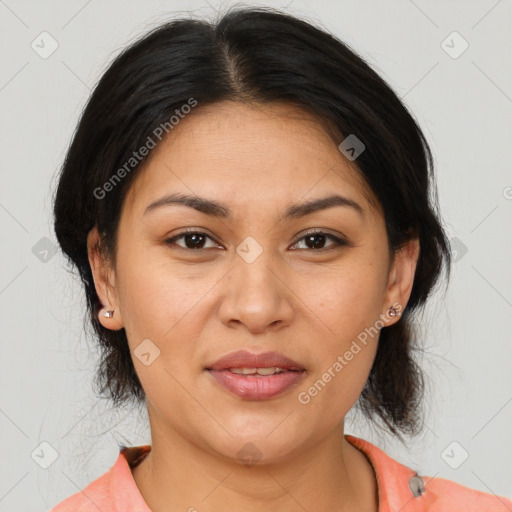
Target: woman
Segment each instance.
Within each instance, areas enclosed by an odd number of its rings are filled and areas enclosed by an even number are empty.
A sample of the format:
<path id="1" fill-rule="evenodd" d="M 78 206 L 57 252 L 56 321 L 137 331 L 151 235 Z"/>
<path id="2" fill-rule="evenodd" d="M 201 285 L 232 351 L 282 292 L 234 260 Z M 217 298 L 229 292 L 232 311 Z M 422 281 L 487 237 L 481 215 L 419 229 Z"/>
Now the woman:
<path id="1" fill-rule="evenodd" d="M 56 511 L 191 511 L 252 510 L 423 511 L 512 510 L 512 500 L 413 472 L 364 439 L 344 434 L 344 418 L 354 405 L 400 439 L 421 431 L 422 373 L 414 361 L 413 319 L 450 263 L 449 245 L 436 208 L 431 153 L 421 130 L 392 90 L 366 63 L 339 40 L 308 23 L 274 10 L 261 8 L 231 10 L 215 24 L 199 20 L 178 20 L 161 26 L 125 50 L 105 72 L 86 107 L 63 166 L 55 200 L 55 231 L 62 249 L 80 272 L 102 353 L 98 376 L 100 391 L 117 405 L 133 399 L 148 407 L 152 445 L 121 448 L 118 459 L 109 471 L 52 510 Z"/>

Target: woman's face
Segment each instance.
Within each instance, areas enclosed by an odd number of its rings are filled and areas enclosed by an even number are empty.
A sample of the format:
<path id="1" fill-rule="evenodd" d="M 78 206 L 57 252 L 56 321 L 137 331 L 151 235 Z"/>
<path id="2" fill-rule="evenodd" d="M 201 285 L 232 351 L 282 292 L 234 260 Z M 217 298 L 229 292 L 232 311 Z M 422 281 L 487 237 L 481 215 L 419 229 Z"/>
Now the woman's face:
<path id="1" fill-rule="evenodd" d="M 100 318 L 108 329 L 125 328 L 135 367 L 146 394 L 153 435 L 176 435 L 213 454 L 235 460 L 258 458 L 268 461 L 286 459 L 339 432 L 345 416 L 362 392 L 376 353 L 379 328 L 399 320 L 388 315 L 389 306 L 399 303 L 403 308 L 409 298 L 419 245 L 410 243 L 391 262 L 382 211 L 371 204 L 355 170 L 318 123 L 308 115 L 284 104 L 253 107 L 229 101 L 198 108 L 179 123 L 154 151 L 146 168 L 135 178 L 124 203 L 119 224 L 115 271 L 100 275 L 97 254 L 92 250 L 95 230 L 90 234 L 90 256 L 94 269 L 96 287 L 104 306 L 115 310 L 114 318 Z M 302 370 L 272 376 L 240 376 L 228 370 L 216 373 L 208 369 L 221 358 L 240 349 L 255 354 L 274 351 L 296 362 Z M 171 195 L 192 196 L 197 208 L 164 200 Z M 302 206 L 335 195 L 347 198 L 320 208 Z M 205 210 L 199 201 L 219 204 Z M 219 382 L 231 383 L 229 390 Z"/>

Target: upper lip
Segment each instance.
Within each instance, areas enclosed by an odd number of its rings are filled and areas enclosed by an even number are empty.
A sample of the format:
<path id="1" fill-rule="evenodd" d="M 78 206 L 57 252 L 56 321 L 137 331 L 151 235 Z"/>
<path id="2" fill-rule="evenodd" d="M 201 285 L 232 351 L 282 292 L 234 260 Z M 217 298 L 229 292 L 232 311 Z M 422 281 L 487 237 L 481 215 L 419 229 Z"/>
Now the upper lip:
<path id="1" fill-rule="evenodd" d="M 232 368 L 262 368 L 277 367 L 289 370 L 304 370 L 304 367 L 295 361 L 277 352 L 252 353 L 246 350 L 243 350 L 230 353 L 205 368 L 208 370 L 224 370 Z"/>

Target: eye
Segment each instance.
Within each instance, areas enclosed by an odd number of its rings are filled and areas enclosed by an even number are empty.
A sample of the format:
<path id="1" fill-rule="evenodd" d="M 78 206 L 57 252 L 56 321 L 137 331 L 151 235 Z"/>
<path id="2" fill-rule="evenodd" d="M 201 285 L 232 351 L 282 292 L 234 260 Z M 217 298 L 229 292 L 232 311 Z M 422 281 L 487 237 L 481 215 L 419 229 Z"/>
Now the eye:
<path id="1" fill-rule="evenodd" d="M 210 236 L 203 232 L 190 229 L 164 241 L 168 245 L 177 245 L 179 249 L 200 251 L 213 247 L 220 247 Z M 310 231 L 296 242 L 292 247 L 295 247 L 303 242 L 305 243 L 306 247 L 299 247 L 300 250 L 309 249 L 315 252 L 321 252 L 349 244 L 346 241 L 336 236 L 320 231 Z M 209 247 L 205 247 L 207 240 L 213 241 L 213 245 Z M 325 247 L 325 244 L 328 239 L 335 242 Z M 178 244 L 177 241 L 183 239 L 184 245 Z"/>
<path id="2" fill-rule="evenodd" d="M 328 250 L 341 246 L 348 245 L 347 242 L 340 238 L 322 231 L 310 231 L 297 242 L 293 247 L 299 245 L 303 240 L 306 245 L 305 249 L 311 249 L 317 252 Z M 327 239 L 331 239 L 335 242 L 327 247 L 323 247 Z M 304 249 L 303 247 L 298 249 Z"/>
<path id="3" fill-rule="evenodd" d="M 185 250 L 194 250 L 201 251 L 210 247 L 205 247 L 205 243 L 207 239 L 214 241 L 210 236 L 203 232 L 193 230 L 189 229 L 184 232 L 164 241 L 168 245 L 178 245 L 179 248 Z M 184 239 L 184 245 L 176 244 L 176 240 Z M 213 247 L 218 247 L 218 244 L 214 243 Z"/>

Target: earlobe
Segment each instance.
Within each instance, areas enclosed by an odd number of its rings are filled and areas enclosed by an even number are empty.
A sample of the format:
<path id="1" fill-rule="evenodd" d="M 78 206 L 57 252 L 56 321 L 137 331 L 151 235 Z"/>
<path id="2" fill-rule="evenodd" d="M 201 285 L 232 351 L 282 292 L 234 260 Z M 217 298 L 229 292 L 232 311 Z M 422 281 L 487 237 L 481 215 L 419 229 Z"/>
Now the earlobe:
<path id="1" fill-rule="evenodd" d="M 390 314 L 389 311 L 392 306 L 398 307 L 399 311 L 403 311 L 410 297 L 412 290 L 420 248 L 419 239 L 415 238 L 406 242 L 401 248 L 396 251 L 393 265 L 389 275 L 388 288 L 384 305 L 385 311 L 382 313 L 395 318 L 397 320 L 390 319 L 390 325 L 401 318 L 399 314 Z"/>
<path id="2" fill-rule="evenodd" d="M 119 330 L 123 328 L 122 318 L 121 314 L 118 310 L 114 309 L 109 309 L 109 307 L 105 307 L 100 310 L 98 314 L 98 318 L 101 324 L 106 328 L 110 330 Z"/>
<path id="3" fill-rule="evenodd" d="M 123 328 L 123 322 L 118 303 L 115 287 L 114 273 L 109 262 L 101 248 L 101 240 L 96 226 L 88 233 L 87 242 L 88 258 L 92 273 L 96 291 L 102 306 L 98 313 L 98 321 L 106 328 L 112 330 L 118 330 Z"/>

